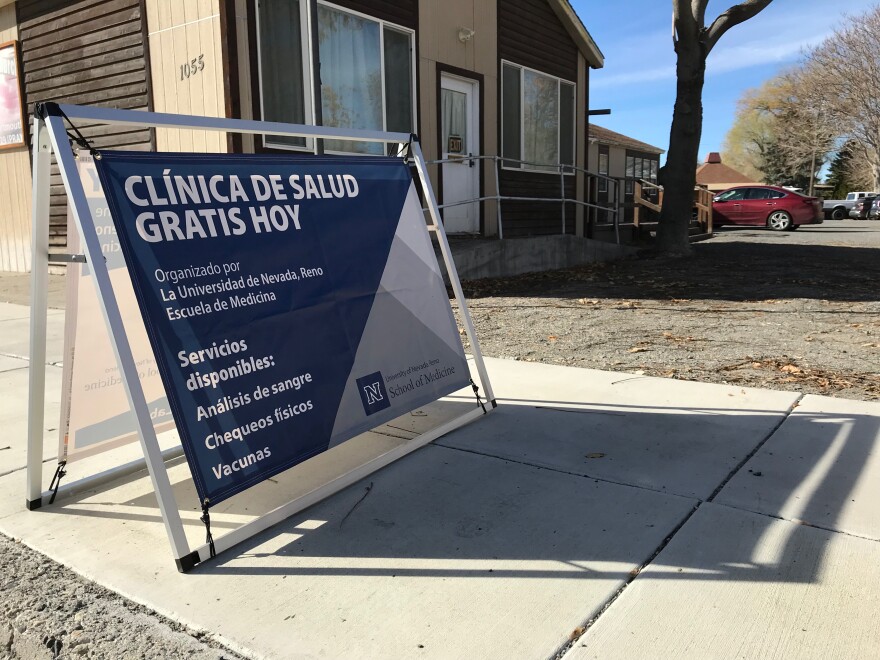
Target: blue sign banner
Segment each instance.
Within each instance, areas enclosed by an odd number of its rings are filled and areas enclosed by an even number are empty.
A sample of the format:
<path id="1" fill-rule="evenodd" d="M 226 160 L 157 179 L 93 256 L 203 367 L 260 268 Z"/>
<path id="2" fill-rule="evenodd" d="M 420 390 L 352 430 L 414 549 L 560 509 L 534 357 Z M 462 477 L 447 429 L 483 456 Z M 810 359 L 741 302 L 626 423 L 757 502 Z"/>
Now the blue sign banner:
<path id="1" fill-rule="evenodd" d="M 96 164 L 168 398 L 200 498 L 214 504 L 361 433 L 468 385 L 471 377 L 409 169 L 400 158 L 365 157 L 161 154 L 107 151 Z"/>

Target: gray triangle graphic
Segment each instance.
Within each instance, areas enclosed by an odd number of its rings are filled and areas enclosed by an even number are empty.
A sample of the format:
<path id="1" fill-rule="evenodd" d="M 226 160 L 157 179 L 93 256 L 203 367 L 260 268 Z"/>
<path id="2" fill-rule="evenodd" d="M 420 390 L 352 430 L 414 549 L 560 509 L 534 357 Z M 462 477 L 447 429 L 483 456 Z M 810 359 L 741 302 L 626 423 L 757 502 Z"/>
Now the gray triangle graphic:
<path id="1" fill-rule="evenodd" d="M 370 320 L 362 338 L 350 377 L 337 412 L 333 435 L 343 429 L 368 430 L 468 385 L 470 381 L 468 366 L 462 349 L 455 350 L 392 295 L 381 291 L 376 297 Z M 357 379 L 380 372 L 391 407 L 371 415 L 367 414 Z M 339 443 L 331 440 L 331 447 Z"/>

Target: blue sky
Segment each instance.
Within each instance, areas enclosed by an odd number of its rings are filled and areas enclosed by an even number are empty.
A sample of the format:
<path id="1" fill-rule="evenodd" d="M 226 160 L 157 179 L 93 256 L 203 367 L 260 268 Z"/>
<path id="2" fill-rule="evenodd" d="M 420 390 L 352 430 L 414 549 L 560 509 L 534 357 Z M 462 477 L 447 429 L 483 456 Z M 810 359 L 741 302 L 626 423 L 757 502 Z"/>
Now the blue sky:
<path id="1" fill-rule="evenodd" d="M 593 118 L 596 123 L 667 150 L 675 92 L 675 59 L 671 38 L 672 0 L 570 0 L 605 56 L 605 69 L 591 71 L 590 108 L 612 108 L 612 115 Z M 709 57 L 704 98 L 704 122 L 700 159 L 708 152 L 720 150 L 726 133 L 733 121 L 737 101 L 744 90 L 758 85 L 798 60 L 803 50 L 820 42 L 849 15 L 858 15 L 875 4 L 876 0 L 774 0 L 768 8 L 749 21 L 733 28 L 723 36 Z M 735 0 L 710 0 L 708 22 L 733 4 Z"/>

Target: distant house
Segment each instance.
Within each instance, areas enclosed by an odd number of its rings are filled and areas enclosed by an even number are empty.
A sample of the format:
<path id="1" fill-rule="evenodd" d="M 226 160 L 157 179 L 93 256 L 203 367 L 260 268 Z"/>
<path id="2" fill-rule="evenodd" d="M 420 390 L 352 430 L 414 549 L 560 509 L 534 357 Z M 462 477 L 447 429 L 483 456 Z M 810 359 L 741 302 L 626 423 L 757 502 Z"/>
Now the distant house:
<path id="1" fill-rule="evenodd" d="M 621 222 L 630 222 L 633 216 L 634 184 L 636 180 L 642 180 L 657 184 L 660 159 L 665 150 L 594 124 L 590 124 L 588 131 L 589 150 L 588 159 L 588 169 L 593 172 L 621 180 L 620 201 L 625 211 Z M 610 199 L 614 192 L 614 185 L 601 179 L 597 181 L 597 199 L 599 204 L 607 204 L 614 200 Z M 597 223 L 599 227 L 594 228 L 594 236 L 599 237 L 604 214 L 600 214 Z"/>
<path id="2" fill-rule="evenodd" d="M 46 100 L 173 113 L 267 120 L 419 134 L 426 158 L 450 161 L 429 169 L 440 203 L 504 196 L 586 199 L 587 103 L 590 70 L 603 67 L 604 57 L 567 0 L 253 0 L 0 0 L 0 41 L 15 41 L 21 63 L 20 92 L 29 114 L 37 102 Z M 190 130 L 83 126 L 83 133 L 99 147 L 168 151 L 256 153 L 315 153 L 316 140 L 224 134 Z M 30 165 L 26 146 L 0 152 L 0 181 L 18 181 L 0 220 L 0 271 L 29 269 Z M 585 236 L 584 209 L 574 203 L 503 201 L 503 237 L 560 234 Z M 446 207 L 444 217 L 448 232 L 493 237 L 500 233 L 495 200 Z M 57 173 L 53 181 L 50 242 L 58 248 L 66 244 L 66 200 Z M 327 153 L 382 153 L 382 145 L 328 140 L 323 146 Z M 630 169 L 656 174 L 649 163 L 645 169 L 636 147 Z"/>
<path id="3" fill-rule="evenodd" d="M 735 186 L 760 184 L 744 174 L 722 163 L 721 155 L 717 152 L 712 152 L 707 155 L 706 161 L 697 168 L 696 179 L 697 185 L 705 186 L 713 193 L 721 192 Z"/>

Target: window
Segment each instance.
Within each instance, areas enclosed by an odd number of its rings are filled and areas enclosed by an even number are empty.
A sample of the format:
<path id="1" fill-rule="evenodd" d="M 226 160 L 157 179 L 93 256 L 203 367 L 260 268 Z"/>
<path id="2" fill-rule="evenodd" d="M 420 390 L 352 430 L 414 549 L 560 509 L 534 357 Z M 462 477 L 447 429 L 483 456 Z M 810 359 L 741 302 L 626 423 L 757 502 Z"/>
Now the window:
<path id="1" fill-rule="evenodd" d="M 743 200 L 748 189 L 735 189 L 733 190 L 729 190 L 716 197 L 716 201 L 724 202 L 728 201 L 732 201 Z"/>
<path id="2" fill-rule="evenodd" d="M 635 157 L 627 155 L 626 158 L 625 175 L 626 179 L 625 188 L 625 195 L 634 195 L 634 187 L 633 178 L 635 174 Z"/>
<path id="3" fill-rule="evenodd" d="M 410 31 L 370 17 L 343 10 L 323 2 L 318 4 L 318 49 L 321 66 L 321 113 L 324 126 L 409 133 L 415 130 L 413 35 Z M 309 49 L 308 0 L 259 0 L 259 55 L 263 118 L 268 121 L 296 123 L 313 123 L 311 54 Z M 382 144 L 339 140 L 325 140 L 325 148 L 329 151 L 382 154 Z M 266 137 L 267 144 L 274 146 L 307 148 L 311 145 L 304 138 Z"/>
<path id="4" fill-rule="evenodd" d="M 303 29 L 307 22 L 304 9 L 299 1 L 284 2 L 280 0 L 262 0 L 259 4 L 259 33 L 260 55 L 259 70 L 262 94 L 262 111 L 264 120 L 301 124 L 311 123 L 311 106 L 305 100 L 311 96 L 306 86 L 309 76 L 304 76 L 304 63 L 308 61 L 308 52 L 304 50 Z M 280 136 L 273 136 L 266 139 L 278 145 L 306 147 L 306 139 Z"/>
<path id="5" fill-rule="evenodd" d="M 600 151 L 599 155 L 598 172 L 601 175 L 608 176 L 609 170 L 609 153 Z M 598 182 L 598 193 L 607 193 L 608 189 L 608 179 L 599 177 Z M 601 146 L 600 150 L 604 148 Z"/>
<path id="6" fill-rule="evenodd" d="M 508 159 L 502 162 L 502 167 L 536 171 L 559 172 L 558 165 L 574 165 L 575 107 L 575 84 L 521 66 L 502 62 L 502 157 Z"/>
<path id="7" fill-rule="evenodd" d="M 656 184 L 658 179 L 659 162 L 656 157 L 648 157 L 628 154 L 626 157 L 626 165 L 625 176 L 627 179 L 625 186 L 625 194 L 630 195 L 634 194 L 634 180 L 645 180 Z"/>
<path id="8" fill-rule="evenodd" d="M 748 200 L 760 200 L 769 199 L 772 191 L 764 188 L 749 188 L 745 198 Z"/>

